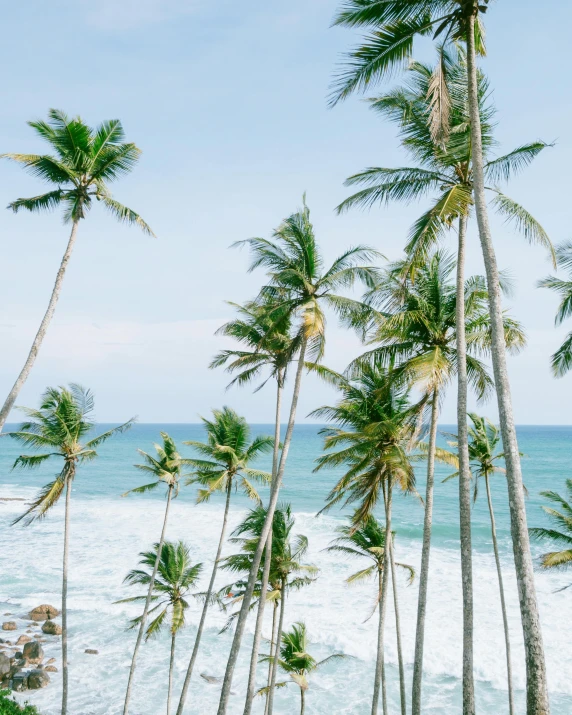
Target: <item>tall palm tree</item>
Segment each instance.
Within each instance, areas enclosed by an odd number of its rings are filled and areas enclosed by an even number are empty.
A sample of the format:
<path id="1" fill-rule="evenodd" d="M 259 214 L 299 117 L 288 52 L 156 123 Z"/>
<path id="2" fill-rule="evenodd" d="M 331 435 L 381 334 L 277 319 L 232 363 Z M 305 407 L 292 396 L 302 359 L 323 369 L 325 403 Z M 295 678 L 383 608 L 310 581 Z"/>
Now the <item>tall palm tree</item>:
<path id="1" fill-rule="evenodd" d="M 267 268 L 269 281 L 262 289 L 257 302 L 265 304 L 270 300 L 274 306 L 269 312 L 269 317 L 282 320 L 286 314 L 292 322 L 294 333 L 300 336 L 300 348 L 288 423 L 278 466 L 271 489 L 268 512 L 261 539 L 256 551 L 238 619 L 226 669 L 217 714 L 226 715 L 233 675 L 262 555 L 271 525 L 284 473 L 293 431 L 305 362 L 307 354 L 316 362 L 322 357 L 325 343 L 325 320 L 323 310 L 327 305 L 343 320 L 350 322 L 363 308 L 359 302 L 337 294 L 338 290 L 352 287 L 357 281 L 372 286 L 378 272 L 375 268 L 362 262 L 369 262 L 377 256 L 377 252 L 363 246 L 353 247 L 337 258 L 329 268 L 325 269 L 311 221 L 309 208 L 304 201 L 303 208 L 285 219 L 273 235 L 273 239 L 253 238 L 241 243 L 250 246 L 252 257 L 250 270 L 260 267 Z"/>
<path id="2" fill-rule="evenodd" d="M 63 682 L 61 715 L 67 715 L 68 689 L 68 650 L 67 646 L 68 626 L 67 602 L 70 529 L 70 505 L 72 485 L 80 465 L 97 458 L 97 448 L 111 437 L 130 428 L 134 424 L 132 420 L 83 442 L 95 427 L 93 394 L 78 384 L 72 384 L 68 387 L 49 388 L 42 394 L 39 409 L 20 408 L 28 418 L 17 430 L 7 434 L 27 447 L 37 450 L 50 450 L 30 455 L 20 455 L 14 463 L 14 468 L 34 468 L 53 458 L 63 459 L 62 468 L 54 480 L 42 488 L 28 508 L 14 523 L 22 521 L 27 525 L 38 519 L 42 519 L 57 503 L 65 490 L 64 540 L 62 576 L 62 672 Z"/>
<path id="3" fill-rule="evenodd" d="M 335 83 L 332 95 L 332 105 L 356 91 L 363 91 L 411 59 L 415 37 L 431 35 L 441 37 L 444 44 L 459 41 L 465 44 L 467 61 L 467 91 L 472 148 L 473 194 L 487 281 L 491 321 L 493 367 L 506 461 L 513 543 L 525 647 L 527 675 L 527 715 L 544 715 L 549 712 L 549 704 L 544 653 L 526 518 L 523 484 L 506 358 L 506 346 L 504 338 L 501 282 L 489 222 L 485 189 L 484 148 L 479 109 L 477 55 L 485 55 L 484 30 L 481 20 L 489 5 L 489 0 L 346 0 L 333 22 L 337 25 L 369 28 L 369 33 L 362 43 L 350 53 Z M 465 648 L 463 662 L 463 715 L 475 715 L 472 650 Z M 449 99 L 441 70 L 435 75 L 432 115 L 437 118 L 433 126 L 443 125 Z M 472 642 L 472 624 L 464 619 L 464 639 Z M 420 715 L 419 700 L 414 707 L 413 715 Z"/>
<path id="4" fill-rule="evenodd" d="M 566 241 L 558 246 L 556 252 L 557 265 L 568 272 L 569 280 L 562 280 L 551 275 L 539 282 L 539 287 L 551 289 L 560 296 L 560 300 L 554 324 L 559 325 L 572 314 L 572 241 Z M 556 377 L 563 377 L 572 367 L 572 332 L 570 332 L 560 347 L 552 356 L 551 361 L 552 371 Z"/>
<path id="5" fill-rule="evenodd" d="M 200 459 L 195 458 L 188 460 L 193 468 L 193 473 L 188 483 L 200 483 L 204 488 L 199 490 L 197 503 L 206 502 L 216 491 L 226 495 L 220 537 L 193 649 L 187 670 L 177 710 L 177 714 L 182 714 L 200 644 L 225 538 L 231 496 L 233 489 L 239 489 L 259 504 L 261 500 L 251 480 L 266 483 L 271 482 L 271 474 L 249 466 L 260 456 L 274 448 L 274 441 L 272 437 L 260 435 L 251 440 L 251 432 L 246 420 L 229 407 L 225 407 L 221 410 L 213 410 L 213 420 L 202 419 L 207 435 L 207 442 L 189 441 L 184 443 L 191 446 L 200 454 Z"/>
<path id="6" fill-rule="evenodd" d="M 48 121 L 33 121 L 28 123 L 40 138 L 47 142 L 55 155 L 42 155 L 9 153 L 0 155 L 22 165 L 34 176 L 52 185 L 52 189 L 47 193 L 29 198 L 19 198 L 8 205 L 15 213 L 23 209 L 32 212 L 47 211 L 62 205 L 64 222 L 71 223 L 71 234 L 58 271 L 47 308 L 25 363 L 0 411 L 0 432 L 32 368 L 54 313 L 61 290 L 64 277 L 74 246 L 80 221 L 85 218 L 95 198 L 120 221 L 136 225 L 148 234 L 154 235 L 150 228 L 137 213 L 113 199 L 107 184 L 132 171 L 141 153 L 135 144 L 126 142 L 121 122 L 117 119 L 106 121 L 94 129 L 85 124 L 79 117 L 69 118 L 63 111 L 52 109 L 48 113 Z"/>
<path id="7" fill-rule="evenodd" d="M 129 706 L 137 658 L 144 634 L 148 614 L 153 595 L 153 590 L 156 576 L 160 563 L 162 547 L 165 539 L 171 500 L 178 496 L 181 479 L 188 475 L 183 469 L 189 465 L 190 461 L 181 457 L 174 441 L 167 433 L 161 431 L 162 445 L 155 444 L 156 458 L 138 449 L 144 460 L 144 464 L 138 464 L 134 465 L 137 469 L 153 476 L 154 481 L 126 492 L 121 496 L 126 496 L 131 493 L 144 493 L 154 490 L 163 482 L 167 487 L 166 505 L 161 533 L 157 546 L 153 570 L 149 581 L 149 585 L 132 658 L 124 703 L 123 715 L 128 715 Z"/>
<path id="8" fill-rule="evenodd" d="M 185 614 L 190 605 L 187 600 L 191 589 L 197 585 L 202 568 L 202 563 L 191 564 L 190 551 L 187 545 L 182 541 L 176 542 L 165 541 L 160 550 L 160 559 L 157 574 L 154 580 L 152 601 L 156 604 L 148 613 L 154 617 L 147 627 L 145 641 L 158 634 L 165 622 L 166 617 L 170 614 L 171 649 L 170 654 L 167 705 L 167 715 L 169 715 L 172 693 L 174 659 L 177 633 L 185 626 Z M 159 544 L 154 544 L 154 551 L 142 552 L 139 563 L 143 568 L 130 571 L 123 581 L 130 585 L 150 585 Z M 147 596 L 143 595 L 120 600 L 119 603 L 146 601 Z M 143 619 L 140 615 L 131 621 L 133 628 L 138 627 Z"/>
<path id="9" fill-rule="evenodd" d="M 305 715 L 305 694 L 309 687 L 308 677 L 326 663 L 336 659 L 346 658 L 346 654 L 335 653 L 320 661 L 316 661 L 308 652 L 308 644 L 307 630 L 305 624 L 301 622 L 296 622 L 289 631 L 282 633 L 280 641 L 279 656 L 276 662 L 280 669 L 292 680 L 273 684 L 270 688 L 263 688 L 259 693 L 271 692 L 278 687 L 284 687 L 291 682 L 296 683 L 300 690 L 300 715 Z M 262 660 L 272 660 L 273 656 L 265 656 Z"/>
<path id="10" fill-rule="evenodd" d="M 554 528 L 535 527 L 530 529 L 531 537 L 540 540 L 549 540 L 564 547 L 561 551 L 546 552 L 541 558 L 541 568 L 548 570 L 552 569 L 565 570 L 572 568 L 572 479 L 567 479 L 566 484 L 567 494 L 566 498 L 553 491 L 544 491 L 540 494 L 558 507 L 545 506 L 541 507 L 554 525 Z"/>
<path id="11" fill-rule="evenodd" d="M 346 579 L 346 584 L 352 584 L 376 577 L 376 596 L 374 609 L 371 615 L 378 609 L 380 622 L 384 616 L 381 607 L 384 572 L 386 543 L 386 532 L 384 526 L 372 516 L 368 516 L 360 525 L 351 524 L 341 526 L 337 529 L 338 537 L 326 550 L 332 552 L 340 553 L 353 557 L 366 558 L 370 561 L 371 565 L 354 573 Z M 392 559 L 392 582 L 393 588 L 400 681 L 401 709 L 402 715 L 406 715 L 407 710 L 406 705 L 405 685 L 397 586 L 395 575 L 395 565 L 408 571 L 410 585 L 413 581 L 415 573 L 411 566 L 400 563 L 395 563 Z M 378 652 L 378 658 L 382 655 Z"/>

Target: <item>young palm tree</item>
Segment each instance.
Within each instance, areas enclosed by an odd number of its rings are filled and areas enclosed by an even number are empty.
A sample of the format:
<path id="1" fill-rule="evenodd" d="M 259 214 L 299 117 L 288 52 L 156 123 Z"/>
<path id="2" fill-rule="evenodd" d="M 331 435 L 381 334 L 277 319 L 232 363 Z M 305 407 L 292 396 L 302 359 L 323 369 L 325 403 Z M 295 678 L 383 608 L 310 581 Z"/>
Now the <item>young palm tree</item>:
<path id="1" fill-rule="evenodd" d="M 134 465 L 137 469 L 153 475 L 154 481 L 128 491 L 121 496 L 126 496 L 131 493 L 144 493 L 155 489 L 162 483 L 167 484 L 167 498 L 161 534 L 156 550 L 153 570 L 149 581 L 149 585 L 132 658 L 124 703 L 123 715 L 128 715 L 129 706 L 135 669 L 138 654 L 145 631 L 146 621 L 153 595 L 153 590 L 156 576 L 160 563 L 162 547 L 164 542 L 171 500 L 178 496 L 180 480 L 188 475 L 183 469 L 190 464 L 190 460 L 181 457 L 173 440 L 167 433 L 161 432 L 163 445 L 155 444 L 156 458 L 138 449 L 143 458 L 145 463 Z"/>
<path id="2" fill-rule="evenodd" d="M 137 225 L 147 234 L 153 235 L 152 231 L 138 214 L 113 199 L 107 184 L 130 172 L 138 161 L 141 152 L 134 143 L 126 143 L 123 129 L 120 120 L 105 121 L 95 129 L 88 126 L 79 117 L 69 118 L 63 111 L 51 109 L 48 114 L 48 121 L 34 121 L 28 123 L 40 138 L 47 141 L 55 155 L 18 154 L 14 153 L 3 154 L 0 158 L 7 158 L 23 165 L 32 175 L 45 181 L 52 185 L 52 191 L 28 199 L 20 198 L 10 203 L 8 207 L 17 212 L 22 209 L 35 212 L 53 209 L 61 205 L 64 210 L 64 223 L 71 223 L 71 234 L 55 280 L 48 306 L 23 367 L 0 411 L 0 432 L 32 368 L 54 313 L 61 290 L 65 272 L 73 250 L 80 221 L 85 218 L 95 198 L 120 221 Z"/>
<path id="3" fill-rule="evenodd" d="M 555 319 L 555 324 L 559 325 L 572 314 L 572 241 L 567 241 L 558 246 L 556 253 L 557 266 L 568 272 L 569 280 L 562 280 L 552 276 L 547 277 L 539 282 L 539 287 L 548 288 L 557 293 L 561 299 Z M 572 332 L 570 332 L 560 347 L 553 355 L 551 359 L 552 371 L 556 377 L 563 377 L 572 367 Z"/>
<path id="4" fill-rule="evenodd" d="M 336 81 L 332 96 L 332 104 L 381 80 L 412 57 L 414 39 L 419 36 L 443 37 L 443 42 L 460 41 L 466 45 L 467 69 L 467 93 L 472 147 L 473 195 L 486 274 L 491 318 L 492 358 L 503 440 L 505 448 L 513 543 L 525 647 L 527 675 L 527 715 L 544 715 L 549 712 L 549 704 L 544 653 L 528 533 L 519 452 L 515 427 L 504 337 L 501 282 L 489 222 L 485 188 L 484 147 L 479 110 L 477 55 L 485 54 L 484 35 L 481 18 L 488 8 L 488 0 L 345 0 L 333 24 L 370 29 L 365 41 L 350 53 Z M 471 648 L 465 648 L 463 662 L 463 715 L 475 715 L 472 652 Z M 435 75 L 432 112 L 436 128 L 444 125 L 449 100 L 442 69 Z M 464 622 L 464 639 L 472 643 L 472 624 Z M 419 699 L 414 704 L 413 715 L 419 715 L 421 704 Z"/>
<path id="5" fill-rule="evenodd" d="M 250 479 L 269 484 L 271 480 L 271 474 L 251 467 L 252 462 L 274 447 L 274 439 L 268 436 L 258 436 L 251 440 L 251 432 L 246 420 L 229 407 L 225 407 L 221 410 L 213 410 L 213 420 L 202 419 L 207 435 L 207 442 L 189 441 L 184 443 L 191 446 L 201 455 L 200 459 L 190 459 L 189 463 L 193 468 L 193 473 L 188 483 L 198 483 L 206 487 L 199 490 L 198 503 L 207 501 L 213 493 L 220 492 L 226 495 L 221 531 L 208 589 L 206 594 L 193 649 L 187 670 L 179 703 L 177 713 L 182 714 L 207 615 L 225 536 L 232 490 L 239 488 L 249 497 L 258 503 L 262 502 Z"/>
<path id="6" fill-rule="evenodd" d="M 300 715 L 305 715 L 305 694 L 309 687 L 308 677 L 318 669 L 330 661 L 348 657 L 344 654 L 336 653 L 320 661 L 316 661 L 308 652 L 308 644 L 307 630 L 304 623 L 298 622 L 293 625 L 291 630 L 282 634 L 280 641 L 279 657 L 276 662 L 282 671 L 290 676 L 291 680 L 274 684 L 271 688 L 264 688 L 260 690 L 260 694 L 271 692 L 276 688 L 285 686 L 292 682 L 296 683 L 300 690 L 301 705 L 300 710 Z M 264 656 L 262 660 L 272 660 L 273 656 Z"/>
<path id="7" fill-rule="evenodd" d="M 346 579 L 346 584 L 352 584 L 376 577 L 376 596 L 374 609 L 371 615 L 378 609 L 380 626 L 379 630 L 383 630 L 382 620 L 384 616 L 381 608 L 384 573 L 386 544 L 386 531 L 382 524 L 376 520 L 374 516 L 370 516 L 357 526 L 352 523 L 337 528 L 338 538 L 325 550 L 344 554 L 353 557 L 367 558 L 372 564 L 366 568 L 361 569 Z M 400 563 L 395 563 L 392 558 L 392 579 L 399 667 L 401 696 L 401 711 L 403 715 L 407 713 L 404 674 L 404 669 L 398 601 L 398 593 L 394 567 L 398 566 L 406 570 L 409 574 L 409 585 L 413 582 L 415 573 L 411 566 Z"/>
<path id="8" fill-rule="evenodd" d="M 170 655 L 167 706 L 167 715 L 169 715 L 172 692 L 174 660 L 177 634 L 185 626 L 185 613 L 189 606 L 187 599 L 192 588 L 196 586 L 202 569 L 202 563 L 191 564 L 189 547 L 182 541 L 176 543 L 167 541 L 160 548 L 160 559 L 157 574 L 154 580 L 152 600 L 156 605 L 148 611 L 155 616 L 147 628 L 145 640 L 158 634 L 165 622 L 166 617 L 170 614 L 171 650 Z M 155 544 L 153 551 L 141 553 L 140 565 L 145 568 L 131 570 L 124 580 L 127 584 L 148 586 L 151 582 L 159 544 Z M 143 595 L 120 600 L 119 603 L 146 601 L 147 596 Z M 132 628 L 139 626 L 142 620 L 142 616 L 132 619 Z"/>
<path id="9" fill-rule="evenodd" d="M 379 254 L 371 249 L 360 246 L 350 249 L 335 260 L 329 269 L 325 270 L 311 221 L 308 206 L 304 203 L 302 209 L 287 218 L 274 233 L 273 240 L 254 238 L 242 243 L 249 245 L 252 254 L 251 271 L 260 266 L 268 269 L 269 283 L 262 288 L 258 302 L 267 305 L 269 300 L 274 306 L 269 312 L 270 318 L 283 320 L 286 314 L 294 327 L 294 333 L 300 336 L 300 349 L 287 428 L 278 466 L 271 489 L 268 512 L 262 536 L 256 552 L 237 623 L 223 682 L 217 715 L 225 715 L 227 709 L 233 675 L 241 643 L 258 572 L 260 561 L 270 529 L 284 473 L 293 431 L 303 372 L 307 355 L 317 362 L 323 354 L 325 342 L 325 321 L 323 309 L 328 306 L 343 320 L 350 322 L 364 309 L 360 302 L 336 294 L 338 290 L 351 287 L 358 281 L 372 287 L 377 274 L 376 269 L 368 265 L 359 265 L 363 261 L 370 261 Z"/>
<path id="10" fill-rule="evenodd" d="M 559 508 L 547 506 L 542 507 L 553 523 L 555 528 L 548 528 L 538 527 L 530 529 L 531 537 L 540 540 L 550 540 L 566 548 L 562 550 L 545 553 L 541 558 L 541 567 L 547 570 L 551 569 L 564 570 L 572 568 L 572 479 L 566 480 L 567 500 L 555 491 L 544 491 L 540 494 Z"/>
<path id="11" fill-rule="evenodd" d="M 93 460 L 98 456 L 96 449 L 111 437 L 132 427 L 133 420 L 83 442 L 84 438 L 92 432 L 96 424 L 93 416 L 94 400 L 92 393 L 79 385 L 73 383 L 67 388 L 48 388 L 43 395 L 38 409 L 20 408 L 28 418 L 16 431 L 7 434 L 24 445 L 39 450 L 50 450 L 30 455 L 19 455 L 13 467 L 34 468 L 53 458 L 63 459 L 63 465 L 57 477 L 42 489 L 29 507 L 14 523 L 24 520 L 26 525 L 43 518 L 57 503 L 65 490 L 64 540 L 62 578 L 62 672 L 63 682 L 61 715 L 67 715 L 68 689 L 68 652 L 67 648 L 68 624 L 67 610 L 68 564 L 70 533 L 70 505 L 72 484 L 81 464 Z"/>

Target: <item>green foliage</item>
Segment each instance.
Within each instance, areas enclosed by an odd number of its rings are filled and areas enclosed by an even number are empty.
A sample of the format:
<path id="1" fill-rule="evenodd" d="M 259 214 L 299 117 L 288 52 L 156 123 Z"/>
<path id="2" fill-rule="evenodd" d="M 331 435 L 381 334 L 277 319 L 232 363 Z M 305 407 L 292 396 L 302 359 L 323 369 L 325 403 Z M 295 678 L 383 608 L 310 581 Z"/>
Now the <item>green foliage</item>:
<path id="1" fill-rule="evenodd" d="M 540 562 L 543 569 L 569 570 L 572 566 L 572 478 L 566 481 L 567 496 L 563 497 L 555 491 L 544 491 L 540 494 L 555 506 L 542 506 L 543 509 L 553 524 L 553 528 L 543 528 L 539 527 L 529 529 L 531 535 L 534 539 L 551 541 L 557 545 L 564 547 L 562 550 L 545 553 L 541 558 Z"/>
<path id="2" fill-rule="evenodd" d="M 11 695 L 11 690 L 0 690 L 0 715 L 40 715 L 40 714 L 36 707 L 26 703 L 22 705 L 17 702 Z"/>
<path id="3" fill-rule="evenodd" d="M 539 287 L 548 288 L 557 294 L 560 300 L 554 324 L 559 325 L 566 319 L 572 315 L 572 241 L 567 241 L 558 246 L 556 253 L 556 259 L 558 267 L 568 272 L 568 280 L 563 280 L 551 275 L 538 283 Z M 570 332 L 560 347 L 552 356 L 551 361 L 552 371 L 556 377 L 563 377 L 572 367 L 572 332 Z"/>
<path id="4" fill-rule="evenodd" d="M 154 457 L 139 449 L 138 451 L 143 457 L 145 463 L 133 465 L 140 471 L 153 475 L 155 481 L 125 492 L 122 497 L 132 493 L 144 493 L 155 489 L 162 483 L 173 489 L 172 493 L 174 497 L 178 496 L 181 477 L 186 477 L 189 473 L 184 472 L 184 467 L 190 465 L 190 460 L 182 458 L 173 439 L 165 432 L 160 432 L 164 444 L 154 444 L 157 456 Z"/>

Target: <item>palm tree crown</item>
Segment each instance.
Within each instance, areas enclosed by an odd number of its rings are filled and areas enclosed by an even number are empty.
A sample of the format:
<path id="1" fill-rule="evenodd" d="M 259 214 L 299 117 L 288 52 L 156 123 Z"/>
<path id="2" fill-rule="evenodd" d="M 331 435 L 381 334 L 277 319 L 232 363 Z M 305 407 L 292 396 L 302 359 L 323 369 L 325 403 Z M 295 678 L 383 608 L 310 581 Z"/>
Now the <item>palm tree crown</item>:
<path id="1" fill-rule="evenodd" d="M 564 320 L 572 315 L 572 241 L 566 241 L 556 249 L 556 261 L 558 266 L 568 272 L 569 280 L 563 280 L 553 276 L 549 276 L 539 282 L 539 287 L 547 288 L 555 292 L 560 297 L 560 301 L 555 320 L 556 325 L 560 325 Z M 572 332 L 570 332 L 560 347 L 553 355 L 551 359 L 552 371 L 556 377 L 563 377 L 572 367 Z"/>
<path id="2" fill-rule="evenodd" d="M 180 485 L 180 479 L 188 475 L 183 469 L 191 464 L 190 460 L 182 458 L 173 439 L 166 432 L 160 432 L 164 444 L 154 444 L 158 456 L 154 457 L 138 448 L 138 452 L 143 456 L 145 463 L 133 465 L 139 470 L 147 474 L 152 474 L 155 481 L 127 491 L 121 496 L 126 496 L 132 493 L 144 493 L 155 489 L 164 482 L 172 491 L 174 497 L 178 496 Z"/>
<path id="3" fill-rule="evenodd" d="M 543 569 L 570 569 L 572 565 L 572 479 L 566 480 L 567 498 L 554 491 L 544 491 L 540 494 L 555 505 L 555 507 L 547 506 L 542 507 L 554 525 L 554 528 L 535 527 L 529 530 L 533 538 L 540 540 L 550 540 L 564 547 L 562 551 L 554 551 L 546 553 L 541 557 L 541 565 Z"/>

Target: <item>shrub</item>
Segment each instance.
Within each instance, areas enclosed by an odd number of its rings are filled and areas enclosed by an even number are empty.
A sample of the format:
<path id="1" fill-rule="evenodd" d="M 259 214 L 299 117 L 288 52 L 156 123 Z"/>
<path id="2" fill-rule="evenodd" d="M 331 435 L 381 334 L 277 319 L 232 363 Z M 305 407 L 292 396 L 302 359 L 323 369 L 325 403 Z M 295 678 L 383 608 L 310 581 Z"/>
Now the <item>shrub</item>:
<path id="1" fill-rule="evenodd" d="M 10 690 L 0 690 L 0 715 L 40 715 L 40 714 L 36 707 L 26 703 L 22 705 L 12 698 Z"/>

